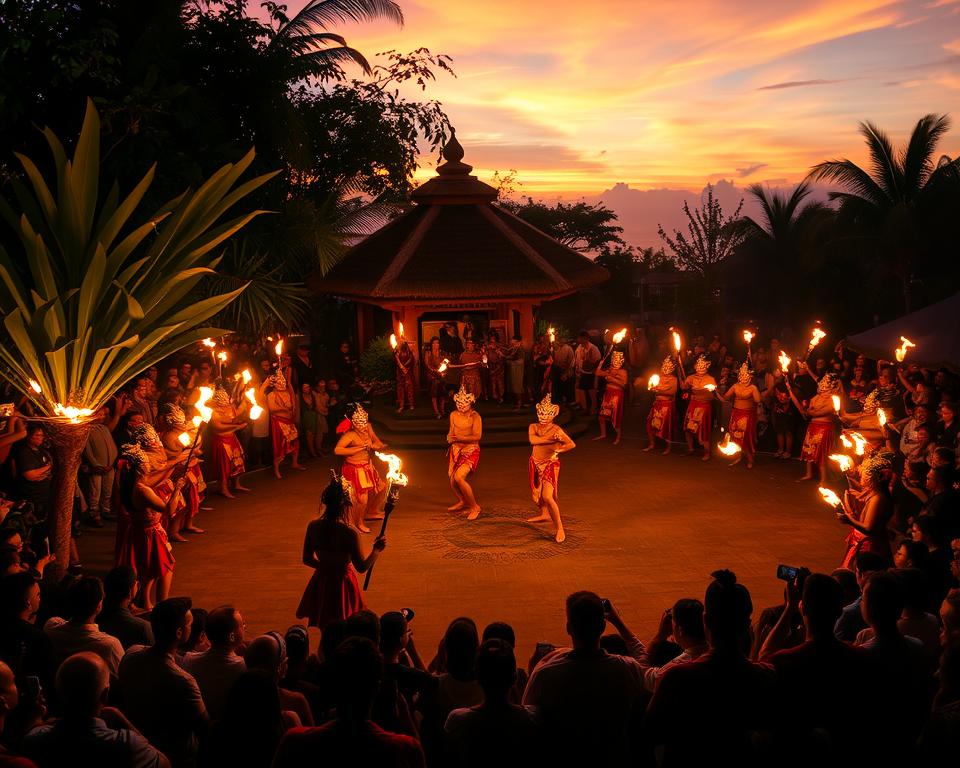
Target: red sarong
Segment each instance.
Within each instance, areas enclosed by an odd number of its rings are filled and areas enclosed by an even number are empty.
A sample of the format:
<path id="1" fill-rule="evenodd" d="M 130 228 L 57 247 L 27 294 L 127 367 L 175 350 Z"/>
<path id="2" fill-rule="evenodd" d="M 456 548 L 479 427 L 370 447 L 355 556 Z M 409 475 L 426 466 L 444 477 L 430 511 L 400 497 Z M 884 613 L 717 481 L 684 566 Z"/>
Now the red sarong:
<path id="1" fill-rule="evenodd" d="M 674 406 L 674 402 L 673 398 L 668 399 L 656 398 L 647 417 L 647 429 L 655 436 L 669 442 L 672 437 L 672 429 Z"/>
<path id="2" fill-rule="evenodd" d="M 134 558 L 133 566 L 141 582 L 159 578 L 174 569 L 175 561 L 165 532 L 161 525 L 161 515 L 151 510 L 143 513 L 133 512 L 131 516 L 130 536 Z"/>
<path id="3" fill-rule="evenodd" d="M 827 421 L 812 421 L 808 424 L 802 447 L 801 454 L 801 460 L 820 465 L 824 464 L 833 448 L 834 438 L 834 428 L 832 423 Z"/>
<path id="4" fill-rule="evenodd" d="M 229 478 L 245 473 L 244 453 L 239 441 L 234 433 L 229 434 L 212 436 L 212 449 L 213 463 L 217 473 L 217 478 L 223 483 Z"/>
<path id="5" fill-rule="evenodd" d="M 624 399 L 623 395 L 624 393 L 622 388 L 608 384 L 604 390 L 599 411 L 600 418 L 606 418 L 610 421 L 615 430 L 619 431 L 622 420 Z"/>
<path id="6" fill-rule="evenodd" d="M 534 503 L 539 505 L 541 501 L 543 488 L 546 485 L 551 485 L 554 490 L 554 497 L 558 498 L 560 463 L 559 459 L 537 460 L 531 455 L 528 465 L 530 486 Z"/>
<path id="7" fill-rule="evenodd" d="M 702 446 L 710 443 L 712 428 L 712 402 L 690 399 L 684 421 L 684 428 L 686 432 L 694 435 Z"/>
<path id="8" fill-rule="evenodd" d="M 184 494 L 186 498 L 187 506 L 191 518 L 198 514 L 201 502 L 205 496 L 206 484 L 199 464 L 195 464 L 189 468 L 186 474 L 186 483 L 184 487 Z"/>
<path id="9" fill-rule="evenodd" d="M 745 409 L 733 408 L 728 427 L 731 441 L 737 444 L 746 452 L 752 455 L 756 452 L 756 431 L 757 413 L 756 408 Z"/>
<path id="10" fill-rule="evenodd" d="M 480 445 L 475 443 L 465 444 L 455 443 L 451 444 L 447 452 L 448 458 L 448 477 L 452 477 L 461 466 L 466 465 L 470 466 L 470 472 L 475 472 L 478 466 L 480 455 Z"/>
<path id="11" fill-rule="evenodd" d="M 357 464 L 346 461 L 342 464 L 341 475 L 350 482 L 354 492 L 357 496 L 366 493 L 378 494 L 382 488 L 382 481 L 377 471 L 369 461 L 363 464 Z"/>
<path id="12" fill-rule="evenodd" d="M 171 498 L 175 491 L 175 485 L 172 479 L 168 478 L 153 488 L 154 492 L 158 495 L 165 505 Z M 175 517 L 187 506 L 182 494 L 178 492 L 179 497 L 173 509 L 170 513 L 171 518 Z"/>
<path id="13" fill-rule="evenodd" d="M 303 594 L 296 612 L 297 618 L 306 618 L 309 625 L 323 629 L 332 621 L 345 619 L 364 608 L 362 595 L 354 569 L 348 564 L 345 571 L 341 564 L 331 562 L 315 569 Z"/>
<path id="14" fill-rule="evenodd" d="M 273 459 L 276 463 L 292 453 L 295 457 L 299 449 L 298 432 L 293 420 L 277 415 L 271 414 L 270 421 L 273 454 Z"/>
<path id="15" fill-rule="evenodd" d="M 415 383 L 413 373 L 409 371 L 407 373 L 403 373 L 398 370 L 397 377 L 397 395 L 398 407 L 408 406 L 412 408 L 414 404 Z"/>

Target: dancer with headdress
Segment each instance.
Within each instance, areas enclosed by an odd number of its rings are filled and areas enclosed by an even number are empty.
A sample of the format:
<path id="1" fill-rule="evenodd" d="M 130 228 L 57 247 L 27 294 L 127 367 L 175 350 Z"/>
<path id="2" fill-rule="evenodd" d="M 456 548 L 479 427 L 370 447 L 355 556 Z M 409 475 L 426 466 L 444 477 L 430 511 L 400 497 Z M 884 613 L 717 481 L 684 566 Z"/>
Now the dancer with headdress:
<path id="1" fill-rule="evenodd" d="M 450 367 L 461 368 L 461 387 L 476 397 L 480 397 L 482 390 L 482 379 L 481 370 L 484 355 L 477 347 L 473 339 L 467 338 L 464 343 L 466 348 L 460 357 L 460 364 Z"/>
<path id="2" fill-rule="evenodd" d="M 801 415 L 809 420 L 802 445 L 801 458 L 806 464 L 806 473 L 797 482 L 813 479 L 815 467 L 819 469 L 819 481 L 821 486 L 826 485 L 828 458 L 834 447 L 836 414 L 832 397 L 840 394 L 840 382 L 834 373 L 827 373 L 817 381 L 817 391 L 806 406 L 798 399 L 789 382 L 789 377 L 785 377 L 792 401 Z"/>
<path id="3" fill-rule="evenodd" d="M 278 369 L 276 373 L 266 380 L 262 389 L 266 389 L 266 402 L 270 417 L 273 472 L 276 479 L 281 479 L 280 466 L 287 456 L 291 456 L 291 467 L 298 470 L 306 470 L 298 461 L 299 443 L 299 434 L 296 424 L 296 400 L 294 391 L 282 369 Z"/>
<path id="4" fill-rule="evenodd" d="M 760 391 L 753 382 L 753 375 L 747 363 L 743 363 L 739 369 L 737 382 L 722 396 L 724 400 L 733 400 L 733 408 L 728 426 L 730 441 L 740 446 L 741 450 L 729 466 L 735 466 L 745 457 L 747 469 L 752 469 L 756 450 L 757 409 L 761 400 Z"/>
<path id="5" fill-rule="evenodd" d="M 604 440 L 607 435 L 607 422 L 611 424 L 615 433 L 614 445 L 620 444 L 625 396 L 625 390 L 628 380 L 627 371 L 623 368 L 624 356 L 621 351 L 616 350 L 611 353 L 609 364 L 606 368 L 601 365 L 596 376 L 605 380 L 605 386 L 598 414 L 600 433 L 594 440 Z"/>
<path id="6" fill-rule="evenodd" d="M 886 444 L 886 436 L 884 428 L 879 419 L 880 402 L 878 389 L 874 389 L 864 398 L 862 411 L 857 413 L 840 413 L 841 424 L 847 429 L 856 431 L 865 438 L 872 449 L 879 449 Z"/>
<path id="7" fill-rule="evenodd" d="M 528 518 L 528 522 L 540 522 L 552 520 L 556 528 L 555 540 L 560 544 L 566 539 L 558 504 L 558 497 L 560 464 L 559 455 L 575 448 L 575 442 L 554 421 L 560 410 L 558 405 L 552 403 L 549 392 L 536 407 L 538 422 L 530 425 L 528 429 L 528 439 L 533 449 L 528 466 L 533 502 L 540 509 L 540 514 L 534 517 Z"/>
<path id="8" fill-rule="evenodd" d="M 247 426 L 247 421 L 241 418 L 231 397 L 223 386 L 222 381 L 217 381 L 213 395 L 207 405 L 213 410 L 210 425 L 213 464 L 215 477 L 219 482 L 219 493 L 227 498 L 235 498 L 233 491 L 250 491 L 240 483 L 240 477 L 245 471 L 244 451 L 235 433 Z"/>
<path id="9" fill-rule="evenodd" d="M 467 479 L 470 474 L 476 471 L 480 456 L 480 442 L 482 435 L 482 418 L 474 409 L 475 395 L 467 389 L 464 381 L 460 389 L 453 397 L 457 409 L 450 414 L 447 438 L 448 476 L 451 488 L 458 500 L 448 511 L 467 511 L 467 520 L 475 520 L 481 512 L 481 508 Z"/>
<path id="10" fill-rule="evenodd" d="M 197 437 L 196 448 L 184 475 L 185 481 L 183 492 L 185 505 L 184 514 L 176 516 L 172 522 L 171 535 L 180 533 L 203 534 L 204 530 L 194 525 L 193 521 L 199 513 L 206 489 L 206 485 L 200 464 L 202 437 L 196 436 L 197 428 L 187 421 L 184 411 L 175 403 L 165 403 L 160 406 L 158 420 L 162 430 L 160 436 L 168 461 L 178 462 L 188 457 L 193 440 Z M 185 446 L 180 440 L 180 435 L 186 433 L 191 441 Z"/>
<path id="11" fill-rule="evenodd" d="M 374 542 L 371 552 L 364 556 L 357 531 L 350 521 L 354 490 L 344 477 L 335 475 L 321 496 L 321 515 L 307 525 L 303 546 L 302 562 L 314 571 L 306 587 L 296 613 L 297 618 L 308 620 L 308 625 L 323 629 L 332 621 L 345 619 L 365 607 L 356 574 L 370 569 L 386 546 L 386 538 L 378 537 Z"/>
<path id="12" fill-rule="evenodd" d="M 397 412 L 401 413 L 405 409 L 414 411 L 415 373 L 416 360 L 409 342 L 401 336 L 394 352 L 394 359 L 396 367 L 397 399 Z"/>
<path id="13" fill-rule="evenodd" d="M 656 396 L 646 419 L 646 428 L 649 444 L 643 451 L 648 452 L 657 447 L 657 439 L 662 440 L 665 444 L 663 455 L 669 454 L 671 447 L 672 429 L 676 395 L 679 384 L 674 372 L 676 368 L 672 358 L 668 356 L 663 361 L 657 383 L 650 388 Z"/>
<path id="14" fill-rule="evenodd" d="M 690 398 L 684 418 L 684 430 L 688 448 L 688 455 L 694 454 L 696 443 L 702 448 L 702 461 L 709 461 L 713 418 L 713 403 L 717 386 L 716 380 L 709 374 L 710 362 L 704 355 L 700 355 L 694 364 L 694 372 L 683 380 L 681 387 L 690 391 Z"/>
<path id="15" fill-rule="evenodd" d="M 852 528 L 845 540 L 846 549 L 841 567 L 852 569 L 857 553 L 867 551 L 880 555 L 889 567 L 893 565 L 889 523 L 894 510 L 889 490 L 889 482 L 893 469 L 892 454 L 885 451 L 877 451 L 865 459 L 859 466 L 859 481 L 844 494 L 841 507 L 837 511 L 838 521 Z"/>
<path id="16" fill-rule="evenodd" d="M 371 462 L 371 451 L 384 449 L 386 445 L 378 437 L 369 421 L 369 416 L 360 403 L 347 404 L 345 417 L 337 427 L 337 432 L 340 436 L 334 450 L 335 454 L 344 458 L 341 470 L 343 476 L 349 483 L 355 496 L 351 508 L 350 522 L 363 533 L 369 533 L 370 529 L 364 523 L 365 519 L 379 519 L 383 514 L 369 514 L 377 508 L 377 498 L 385 491 L 380 475 Z"/>

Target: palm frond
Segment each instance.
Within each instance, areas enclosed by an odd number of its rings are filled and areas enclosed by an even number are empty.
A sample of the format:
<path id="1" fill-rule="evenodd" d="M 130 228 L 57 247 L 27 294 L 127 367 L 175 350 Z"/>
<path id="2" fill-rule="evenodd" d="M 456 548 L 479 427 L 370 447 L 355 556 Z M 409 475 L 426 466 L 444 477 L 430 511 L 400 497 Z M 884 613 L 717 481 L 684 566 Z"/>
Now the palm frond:
<path id="1" fill-rule="evenodd" d="M 882 186 L 877 183 L 868 173 L 851 161 L 845 159 L 827 161 L 816 165 L 812 168 L 808 178 L 815 180 L 835 182 L 848 189 L 850 193 L 855 194 L 879 207 L 883 207 L 893 202 Z"/>
<path id="2" fill-rule="evenodd" d="M 358 23 L 382 20 L 392 21 L 399 26 L 403 26 L 404 18 L 400 6 L 392 0 L 310 0 L 300 11 L 278 30 L 277 37 L 281 39 L 290 39 L 311 34 L 318 28 L 325 29 L 351 22 Z"/>
<path id="3" fill-rule="evenodd" d="M 903 195 L 903 175 L 902 170 L 898 165 L 898 159 L 887 134 L 867 120 L 860 124 L 861 133 L 866 140 L 873 168 L 873 176 L 876 182 L 886 193 L 888 198 L 895 201 L 901 200 Z"/>
<path id="4" fill-rule="evenodd" d="M 950 121 L 947 115 L 928 114 L 919 120 L 912 133 L 902 160 L 905 190 L 911 197 L 920 192 L 934 168 L 933 160 L 937 145 L 942 137 L 950 129 Z"/>

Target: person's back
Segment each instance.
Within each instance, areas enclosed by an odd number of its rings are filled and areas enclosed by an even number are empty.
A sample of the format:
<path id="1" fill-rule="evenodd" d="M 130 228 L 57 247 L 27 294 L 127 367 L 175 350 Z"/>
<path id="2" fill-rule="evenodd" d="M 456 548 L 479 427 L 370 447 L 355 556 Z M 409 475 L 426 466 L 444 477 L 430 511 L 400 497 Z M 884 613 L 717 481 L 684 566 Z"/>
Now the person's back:
<path id="1" fill-rule="evenodd" d="M 114 567 L 104 578 L 104 588 L 105 594 L 102 609 L 95 620 L 100 630 L 118 639 L 125 650 L 137 645 L 152 645 L 153 635 L 148 621 L 134 614 L 129 607 L 137 592 L 137 579 L 135 571 L 128 565 Z"/>
<path id="2" fill-rule="evenodd" d="M 124 651 L 123 647 L 118 639 L 101 631 L 94 622 L 103 605 L 104 592 L 100 579 L 93 577 L 82 577 L 69 586 L 67 593 L 67 603 L 70 620 L 62 623 L 52 619 L 45 626 L 45 630 L 53 645 L 56 665 L 75 653 L 89 651 L 95 653 L 103 659 L 112 675 L 116 675 L 119 663 Z"/>
<path id="3" fill-rule="evenodd" d="M 180 664 L 196 681 L 211 719 L 216 720 L 222 716 L 231 687 L 246 670 L 246 665 L 242 657 L 236 654 L 236 648 L 242 644 L 244 623 L 241 615 L 231 606 L 220 606 L 209 613 L 205 631 L 212 646 L 205 651 L 185 654 Z"/>

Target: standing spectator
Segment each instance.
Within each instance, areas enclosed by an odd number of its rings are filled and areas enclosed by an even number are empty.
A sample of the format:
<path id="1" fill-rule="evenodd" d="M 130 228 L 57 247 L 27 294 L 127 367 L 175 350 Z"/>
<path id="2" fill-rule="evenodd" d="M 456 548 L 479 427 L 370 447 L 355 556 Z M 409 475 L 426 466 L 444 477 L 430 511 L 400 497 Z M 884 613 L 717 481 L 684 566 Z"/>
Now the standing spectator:
<path id="1" fill-rule="evenodd" d="M 87 519 L 94 527 L 103 527 L 103 518 L 111 519 L 111 501 L 115 475 L 114 466 L 118 457 L 117 447 L 112 435 L 113 430 L 118 426 L 120 415 L 119 408 L 113 416 L 108 406 L 104 406 L 97 411 L 94 422 L 91 426 L 87 441 L 83 451 L 81 470 L 87 505 Z"/>
<path id="2" fill-rule="evenodd" d="M 919 432 L 922 427 L 926 426 L 929 420 L 929 412 L 927 406 L 917 406 L 914 410 L 912 415 L 897 425 L 901 431 L 899 447 L 907 462 L 917 462 L 925 460 L 925 447 L 922 443 Z"/>
<path id="3" fill-rule="evenodd" d="M 524 694 L 523 704 L 538 707 L 543 719 L 546 752 L 552 765 L 622 765 L 627 758 L 627 733 L 632 711 L 642 691 L 642 669 L 635 659 L 609 654 L 600 648 L 600 641 L 606 624 L 602 600 L 593 592 L 575 592 L 566 601 L 567 627 L 573 647 L 555 651 L 542 660 L 533 671 Z"/>
<path id="4" fill-rule="evenodd" d="M 103 607 L 97 618 L 97 623 L 102 631 L 117 638 L 125 651 L 135 645 L 151 645 L 154 640 L 150 623 L 132 612 L 131 606 L 138 593 L 138 582 L 135 571 L 128 565 L 114 567 L 104 578 L 104 593 Z"/>
<path id="5" fill-rule="evenodd" d="M 13 447 L 19 442 L 27 437 L 27 431 L 20 415 L 15 410 L 6 420 L 6 424 L 3 431 L 0 435 L 0 466 L 5 464 Z"/>
<path id="6" fill-rule="evenodd" d="M 8 665 L 0 661 L 0 736 L 4 733 L 7 714 L 17 709 L 19 704 L 19 693 L 13 672 Z M 3 744 L 0 744 L 0 768 L 37 768 L 35 763 L 27 759 L 10 755 Z"/>
<path id="7" fill-rule="evenodd" d="M 924 514 L 932 518 L 935 522 L 939 537 L 938 545 L 945 546 L 954 539 L 960 537 L 960 494 L 953 488 L 954 476 L 954 469 L 949 466 L 940 466 L 929 469 L 926 486 L 929 496 L 924 506 Z"/>
<path id="8" fill-rule="evenodd" d="M 53 645 L 56 665 L 75 653 L 91 652 L 102 658 L 112 676 L 116 676 L 124 650 L 118 639 L 101 631 L 95 621 L 103 606 L 104 590 L 100 578 L 85 576 L 74 581 L 67 590 L 66 601 L 70 619 L 65 622 L 55 618 L 48 620 L 45 630 Z"/>
<path id="9" fill-rule="evenodd" d="M 578 345 L 575 351 L 575 373 L 577 378 L 576 391 L 576 406 L 594 416 L 596 409 L 596 371 L 601 361 L 601 354 L 598 347 L 591 342 L 589 333 L 585 330 L 581 330 L 578 335 Z"/>
<path id="10" fill-rule="evenodd" d="M 152 426 L 156 424 L 157 417 L 156 402 L 156 385 L 148 376 L 144 375 L 136 379 L 131 392 L 131 402 L 130 409 L 139 413 L 144 417 L 144 422 Z M 206 377 L 209 378 L 209 370 Z"/>
<path id="11" fill-rule="evenodd" d="M 518 412 L 524 405 L 524 390 L 525 354 L 522 343 L 522 339 L 518 334 L 511 338 L 509 346 L 503 351 L 503 357 L 505 364 L 505 371 L 506 387 L 514 399 L 514 410 Z"/>
<path id="12" fill-rule="evenodd" d="M 105 706 L 109 694 L 110 674 L 102 659 L 94 653 L 85 652 L 72 655 L 60 667 L 56 676 L 56 688 L 63 715 L 53 724 L 36 727 L 24 740 L 23 751 L 42 768 L 58 768 L 65 765 L 88 766 L 130 766 L 134 768 L 170 768 L 171 762 L 144 738 L 119 710 Z"/>
<path id="13" fill-rule="evenodd" d="M 291 362 L 294 373 L 294 380 L 293 385 L 295 389 L 299 389 L 302 385 L 306 384 L 312 386 L 316 379 L 317 375 L 311 360 L 309 344 L 302 343 L 297 346 L 296 354 L 292 357 Z"/>
<path id="14" fill-rule="evenodd" d="M 336 358 L 335 369 L 335 376 L 341 389 L 348 390 L 353 384 L 357 376 L 357 361 L 354 357 L 351 351 L 349 342 L 345 340 L 339 345 L 339 353 Z"/>
<path id="15" fill-rule="evenodd" d="M 574 370 L 575 358 L 574 350 L 566 338 L 559 337 L 554 345 L 553 354 L 553 360 L 551 368 L 553 402 L 571 404 L 575 401 L 575 374 Z"/>
<path id="16" fill-rule="evenodd" d="M 940 417 L 936 427 L 936 441 L 938 446 L 955 449 L 958 443 L 958 435 L 960 435 L 960 423 L 956 418 L 956 404 L 948 400 L 943 400 L 939 406 L 939 411 Z"/>
<path id="17" fill-rule="evenodd" d="M 861 592 L 854 600 L 843 608 L 834 628 L 834 634 L 837 639 L 845 642 L 852 643 L 862 629 L 866 628 L 867 624 L 863 617 L 861 607 L 863 586 L 871 574 L 885 570 L 885 559 L 876 553 L 864 551 L 857 553 L 853 561 L 853 571 L 855 575 L 857 584 Z"/>
<path id="18" fill-rule="evenodd" d="M 219 606 L 208 613 L 206 625 L 206 633 L 211 647 L 206 651 L 190 653 L 183 658 L 181 665 L 195 680 L 203 697 L 204 703 L 211 719 L 215 721 L 222 716 L 231 687 L 246 670 L 244 659 L 236 652 L 243 646 L 245 623 L 240 613 L 232 606 Z"/>
<path id="19" fill-rule="evenodd" d="M 13 456 L 14 473 L 17 483 L 17 494 L 19 499 L 30 502 L 34 508 L 35 517 L 42 520 L 46 517 L 50 501 L 53 466 L 53 458 L 45 446 L 46 436 L 41 426 L 35 423 L 28 425 L 26 439 L 18 447 Z"/>
<path id="20" fill-rule="evenodd" d="M 365 638 L 354 637 L 344 641 L 332 657 L 333 664 L 337 718 L 319 727 L 291 729 L 281 740 L 272 768 L 299 768 L 315 764 L 319 754 L 330 765 L 376 766 L 380 768 L 423 768 L 425 764 L 422 749 L 412 737 L 385 732 L 370 720 L 370 713 L 382 676 L 382 657 L 372 642 Z"/>
<path id="21" fill-rule="evenodd" d="M 524 768 L 537 764 L 541 754 L 534 713 L 531 709 L 510 703 L 510 694 L 517 680 L 517 667 L 512 646 L 502 640 L 490 639 L 481 645 L 476 658 L 477 679 L 483 691 L 483 702 L 472 707 L 452 710 L 445 723 L 447 749 L 452 765 L 462 768 L 483 768 L 494 766 Z"/>
<path id="22" fill-rule="evenodd" d="M 177 664 L 175 653 L 179 644 L 189 636 L 192 622 L 190 598 L 171 598 L 159 602 L 151 612 L 151 624 L 155 640 L 153 646 L 130 650 L 121 662 L 118 678 L 119 696 L 123 710 L 138 729 L 169 758 L 174 768 L 193 765 L 196 759 L 198 738 L 206 732 L 209 720 L 200 691 L 194 678 Z"/>

